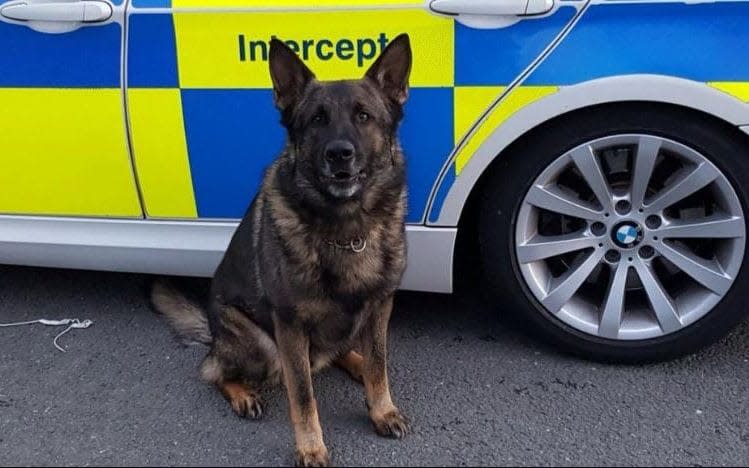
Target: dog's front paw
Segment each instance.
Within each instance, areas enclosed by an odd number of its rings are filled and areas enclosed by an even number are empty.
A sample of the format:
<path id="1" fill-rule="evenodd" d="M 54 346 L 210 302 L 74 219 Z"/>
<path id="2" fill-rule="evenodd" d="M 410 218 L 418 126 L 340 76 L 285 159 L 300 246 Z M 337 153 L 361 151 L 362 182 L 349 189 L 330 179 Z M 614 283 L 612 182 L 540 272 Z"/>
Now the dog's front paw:
<path id="1" fill-rule="evenodd" d="M 410 424 L 407 418 L 397 409 L 394 409 L 379 417 L 371 417 L 377 433 L 382 436 L 391 438 L 400 439 L 410 432 Z"/>
<path id="2" fill-rule="evenodd" d="M 324 446 L 320 448 L 308 449 L 303 450 L 301 449 L 297 449 L 296 454 L 296 467 L 325 467 L 330 465 L 329 455 L 326 448 Z"/>

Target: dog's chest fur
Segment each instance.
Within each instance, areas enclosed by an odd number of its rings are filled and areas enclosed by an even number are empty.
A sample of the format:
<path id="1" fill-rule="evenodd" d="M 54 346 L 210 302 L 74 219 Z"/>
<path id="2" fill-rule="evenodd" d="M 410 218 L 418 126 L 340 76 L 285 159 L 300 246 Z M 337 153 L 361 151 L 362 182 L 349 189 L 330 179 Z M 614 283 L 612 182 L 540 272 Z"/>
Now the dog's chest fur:
<path id="1" fill-rule="evenodd" d="M 405 266 L 405 234 L 403 221 L 405 198 L 403 187 L 369 214 L 360 213 L 343 222 L 315 224 L 295 207 L 276 185 L 278 164 L 274 164 L 265 176 L 262 188 L 238 230 L 216 275 L 217 284 L 229 285 L 216 291 L 227 301 L 236 305 L 270 332 L 278 320 L 288 324 L 301 324 L 309 332 L 313 364 L 319 367 L 341 350 L 348 348 L 374 309 L 398 288 Z M 366 239 L 366 248 L 360 252 L 341 248 L 330 243 L 342 244 L 357 237 Z"/>

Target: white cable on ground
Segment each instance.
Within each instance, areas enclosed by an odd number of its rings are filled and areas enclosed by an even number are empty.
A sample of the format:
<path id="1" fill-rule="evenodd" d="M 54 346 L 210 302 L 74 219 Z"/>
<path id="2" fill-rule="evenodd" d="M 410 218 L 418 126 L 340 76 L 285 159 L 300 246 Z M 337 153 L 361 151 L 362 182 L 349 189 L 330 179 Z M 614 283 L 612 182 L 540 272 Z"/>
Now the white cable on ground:
<path id="1" fill-rule="evenodd" d="M 89 327 L 94 323 L 90 320 L 85 320 L 81 321 L 76 318 L 74 319 L 68 319 L 54 320 L 42 319 L 30 321 L 10 323 L 0 323 L 0 327 L 11 327 L 37 324 L 42 324 L 48 326 L 61 326 L 68 325 L 68 327 L 54 338 L 53 343 L 58 350 L 65 353 L 67 351 L 57 344 L 57 340 L 72 329 L 84 329 Z"/>

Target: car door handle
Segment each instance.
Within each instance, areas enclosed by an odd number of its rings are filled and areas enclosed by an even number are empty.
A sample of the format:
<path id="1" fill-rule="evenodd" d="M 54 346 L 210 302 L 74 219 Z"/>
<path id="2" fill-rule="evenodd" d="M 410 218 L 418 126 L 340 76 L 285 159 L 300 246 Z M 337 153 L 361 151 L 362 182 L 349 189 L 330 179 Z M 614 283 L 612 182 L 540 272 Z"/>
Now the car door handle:
<path id="1" fill-rule="evenodd" d="M 0 15 L 8 19 L 19 21 L 42 22 L 64 22 L 77 23 L 81 22 L 90 23 L 102 22 L 108 20 L 112 15 L 113 11 L 111 5 L 103 1 L 89 0 L 75 2 L 43 3 L 28 3 L 24 1 L 8 2 L 0 8 Z"/>
<path id="2" fill-rule="evenodd" d="M 487 16 L 531 16 L 543 14 L 548 12 L 554 7 L 554 0 L 432 0 L 429 5 L 434 12 L 453 16 L 462 15 Z"/>

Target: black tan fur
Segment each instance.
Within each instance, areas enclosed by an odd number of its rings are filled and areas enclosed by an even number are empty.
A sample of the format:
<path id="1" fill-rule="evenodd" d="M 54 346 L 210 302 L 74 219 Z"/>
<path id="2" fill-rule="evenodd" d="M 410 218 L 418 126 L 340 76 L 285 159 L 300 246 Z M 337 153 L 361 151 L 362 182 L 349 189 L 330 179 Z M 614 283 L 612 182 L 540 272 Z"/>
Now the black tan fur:
<path id="1" fill-rule="evenodd" d="M 157 282 L 151 295 L 154 305 L 183 337 L 208 344 L 211 348 L 201 367 L 201 378 L 216 385 L 238 415 L 255 419 L 264 411 L 258 392 L 266 385 L 283 381 L 287 390 L 296 443 L 296 464 L 317 467 L 329 463 L 313 392 L 311 374 L 330 363 L 336 363 L 364 384 L 370 417 L 378 434 L 399 438 L 408 432 L 408 422 L 391 400 L 387 374 L 387 329 L 395 292 L 405 268 L 405 163 L 396 135 L 407 93 L 412 54 L 407 34 L 391 42 L 361 80 L 321 82 L 290 49 L 278 40 L 272 40 L 269 59 L 275 99 L 289 137 L 284 151 L 267 170 L 260 189 L 237 230 L 214 277 L 206 312 L 166 282 Z"/>

